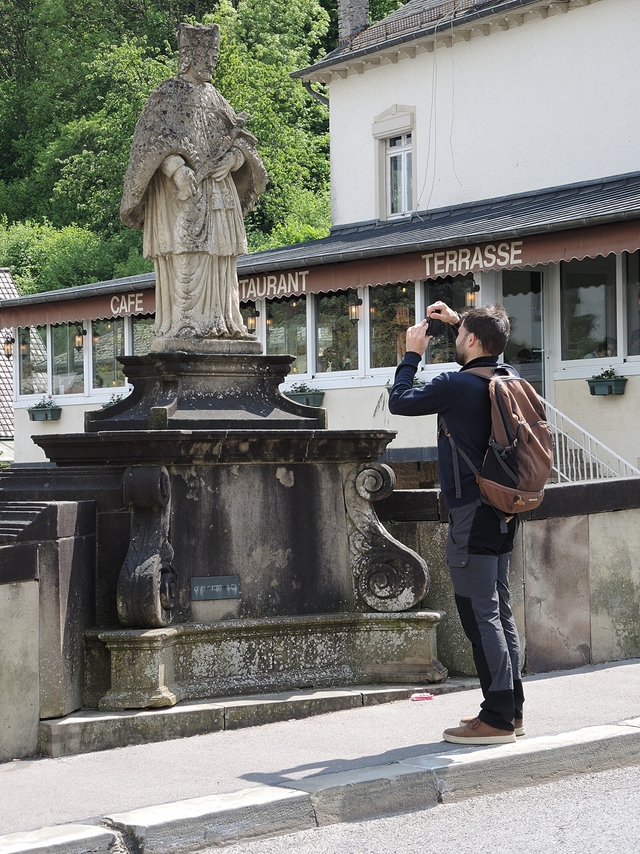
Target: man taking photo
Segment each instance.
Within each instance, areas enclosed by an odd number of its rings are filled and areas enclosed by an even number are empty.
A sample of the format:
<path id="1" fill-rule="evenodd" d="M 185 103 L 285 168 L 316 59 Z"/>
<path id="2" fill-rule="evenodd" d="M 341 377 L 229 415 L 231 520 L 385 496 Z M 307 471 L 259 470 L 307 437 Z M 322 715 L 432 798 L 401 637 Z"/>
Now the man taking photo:
<path id="1" fill-rule="evenodd" d="M 438 423 L 438 461 L 441 489 L 449 520 L 446 553 L 458 611 L 464 632 L 472 645 L 473 655 L 484 699 L 477 717 L 463 719 L 458 726 L 444 731 L 444 741 L 463 744 L 497 744 L 514 742 L 517 735 L 523 735 L 523 691 L 520 670 L 520 643 L 509 601 L 508 574 L 517 522 L 516 516 L 507 520 L 481 497 L 474 473 L 452 446 L 448 434 L 477 469 L 481 468 L 491 432 L 491 413 L 487 379 L 470 372 L 470 368 L 496 366 L 509 338 L 509 319 L 501 305 L 489 305 L 466 312 L 462 317 L 439 300 L 428 307 L 426 320 L 406 330 L 406 354 L 397 369 L 389 401 L 389 411 L 394 415 L 417 416 L 438 414 L 444 423 Z M 429 322 L 439 320 L 457 329 L 456 361 L 462 366 L 461 370 L 441 373 L 423 387 L 413 388 L 414 375 L 430 342 Z"/>

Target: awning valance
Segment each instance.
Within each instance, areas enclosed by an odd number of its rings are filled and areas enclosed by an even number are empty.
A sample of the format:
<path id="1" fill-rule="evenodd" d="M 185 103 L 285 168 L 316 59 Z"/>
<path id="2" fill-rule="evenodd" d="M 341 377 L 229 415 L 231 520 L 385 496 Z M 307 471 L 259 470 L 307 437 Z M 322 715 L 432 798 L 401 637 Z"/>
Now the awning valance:
<path id="1" fill-rule="evenodd" d="M 620 253 L 624 251 L 632 252 L 640 248 L 640 219 L 634 219 L 589 228 L 560 231 L 478 244 L 469 244 L 403 254 L 389 255 L 328 264 L 239 276 L 240 298 L 243 302 L 260 298 L 274 298 L 306 293 L 332 292 L 357 287 L 470 274 L 483 271 L 512 269 Z"/>
<path id="2" fill-rule="evenodd" d="M 324 263 L 256 273 L 244 273 L 239 262 L 240 302 L 305 294 L 341 291 L 351 288 L 472 274 L 483 271 L 506 270 L 640 250 L 640 219 L 630 219 L 603 225 L 502 239 L 491 242 L 447 246 L 439 245 L 419 251 L 362 257 L 354 260 Z M 150 314 L 155 311 L 155 293 L 152 276 L 148 276 L 143 289 L 123 291 L 114 284 L 114 292 L 89 295 L 83 290 L 75 297 L 73 290 L 44 295 L 42 301 L 31 299 L 3 301 L 0 305 L 0 327 L 21 327 Z"/>
<path id="3" fill-rule="evenodd" d="M 66 299 L 53 302 L 26 303 L 0 307 L 0 324 L 5 327 L 21 327 L 86 321 L 128 316 L 151 314 L 155 312 L 155 291 L 150 289 L 142 291 L 85 297 L 78 299 Z"/>

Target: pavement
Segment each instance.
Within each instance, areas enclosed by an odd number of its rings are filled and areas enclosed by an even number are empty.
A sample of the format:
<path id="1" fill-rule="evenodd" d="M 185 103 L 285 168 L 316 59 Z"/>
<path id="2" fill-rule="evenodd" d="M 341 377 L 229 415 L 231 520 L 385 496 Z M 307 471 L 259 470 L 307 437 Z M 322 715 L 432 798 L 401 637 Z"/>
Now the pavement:
<path id="1" fill-rule="evenodd" d="M 640 764 L 640 659 L 525 677 L 525 735 L 514 744 L 482 747 L 449 745 L 441 740 L 442 730 L 478 710 L 482 694 L 467 681 L 450 693 L 435 693 L 432 700 L 371 701 L 329 713 L 249 727 L 55 758 L 28 759 L 0 764 L 0 854 L 164 854 L 215 848 L 250 839 L 295 832 L 319 826 L 409 812 L 480 795 L 558 780 L 566 776 Z"/>

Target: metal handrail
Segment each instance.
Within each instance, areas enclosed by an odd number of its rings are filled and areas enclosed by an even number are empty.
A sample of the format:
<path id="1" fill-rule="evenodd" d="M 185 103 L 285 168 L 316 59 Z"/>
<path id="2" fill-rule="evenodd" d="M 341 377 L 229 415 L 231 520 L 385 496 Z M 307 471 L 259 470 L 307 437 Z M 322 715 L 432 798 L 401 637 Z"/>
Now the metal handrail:
<path id="1" fill-rule="evenodd" d="M 625 460 L 569 418 L 542 398 L 547 414 L 547 419 L 554 442 L 553 468 L 551 478 L 560 483 L 604 479 L 608 478 L 640 476 L 640 470 Z"/>

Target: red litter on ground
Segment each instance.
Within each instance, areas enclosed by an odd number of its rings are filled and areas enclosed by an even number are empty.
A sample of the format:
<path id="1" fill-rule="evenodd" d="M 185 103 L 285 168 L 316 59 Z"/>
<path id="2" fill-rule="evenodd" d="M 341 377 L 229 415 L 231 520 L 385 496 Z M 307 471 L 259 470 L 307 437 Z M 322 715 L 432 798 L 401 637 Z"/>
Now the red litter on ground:
<path id="1" fill-rule="evenodd" d="M 415 701 L 432 700 L 434 697 L 434 695 L 427 693 L 415 693 L 411 695 L 410 700 Z"/>

